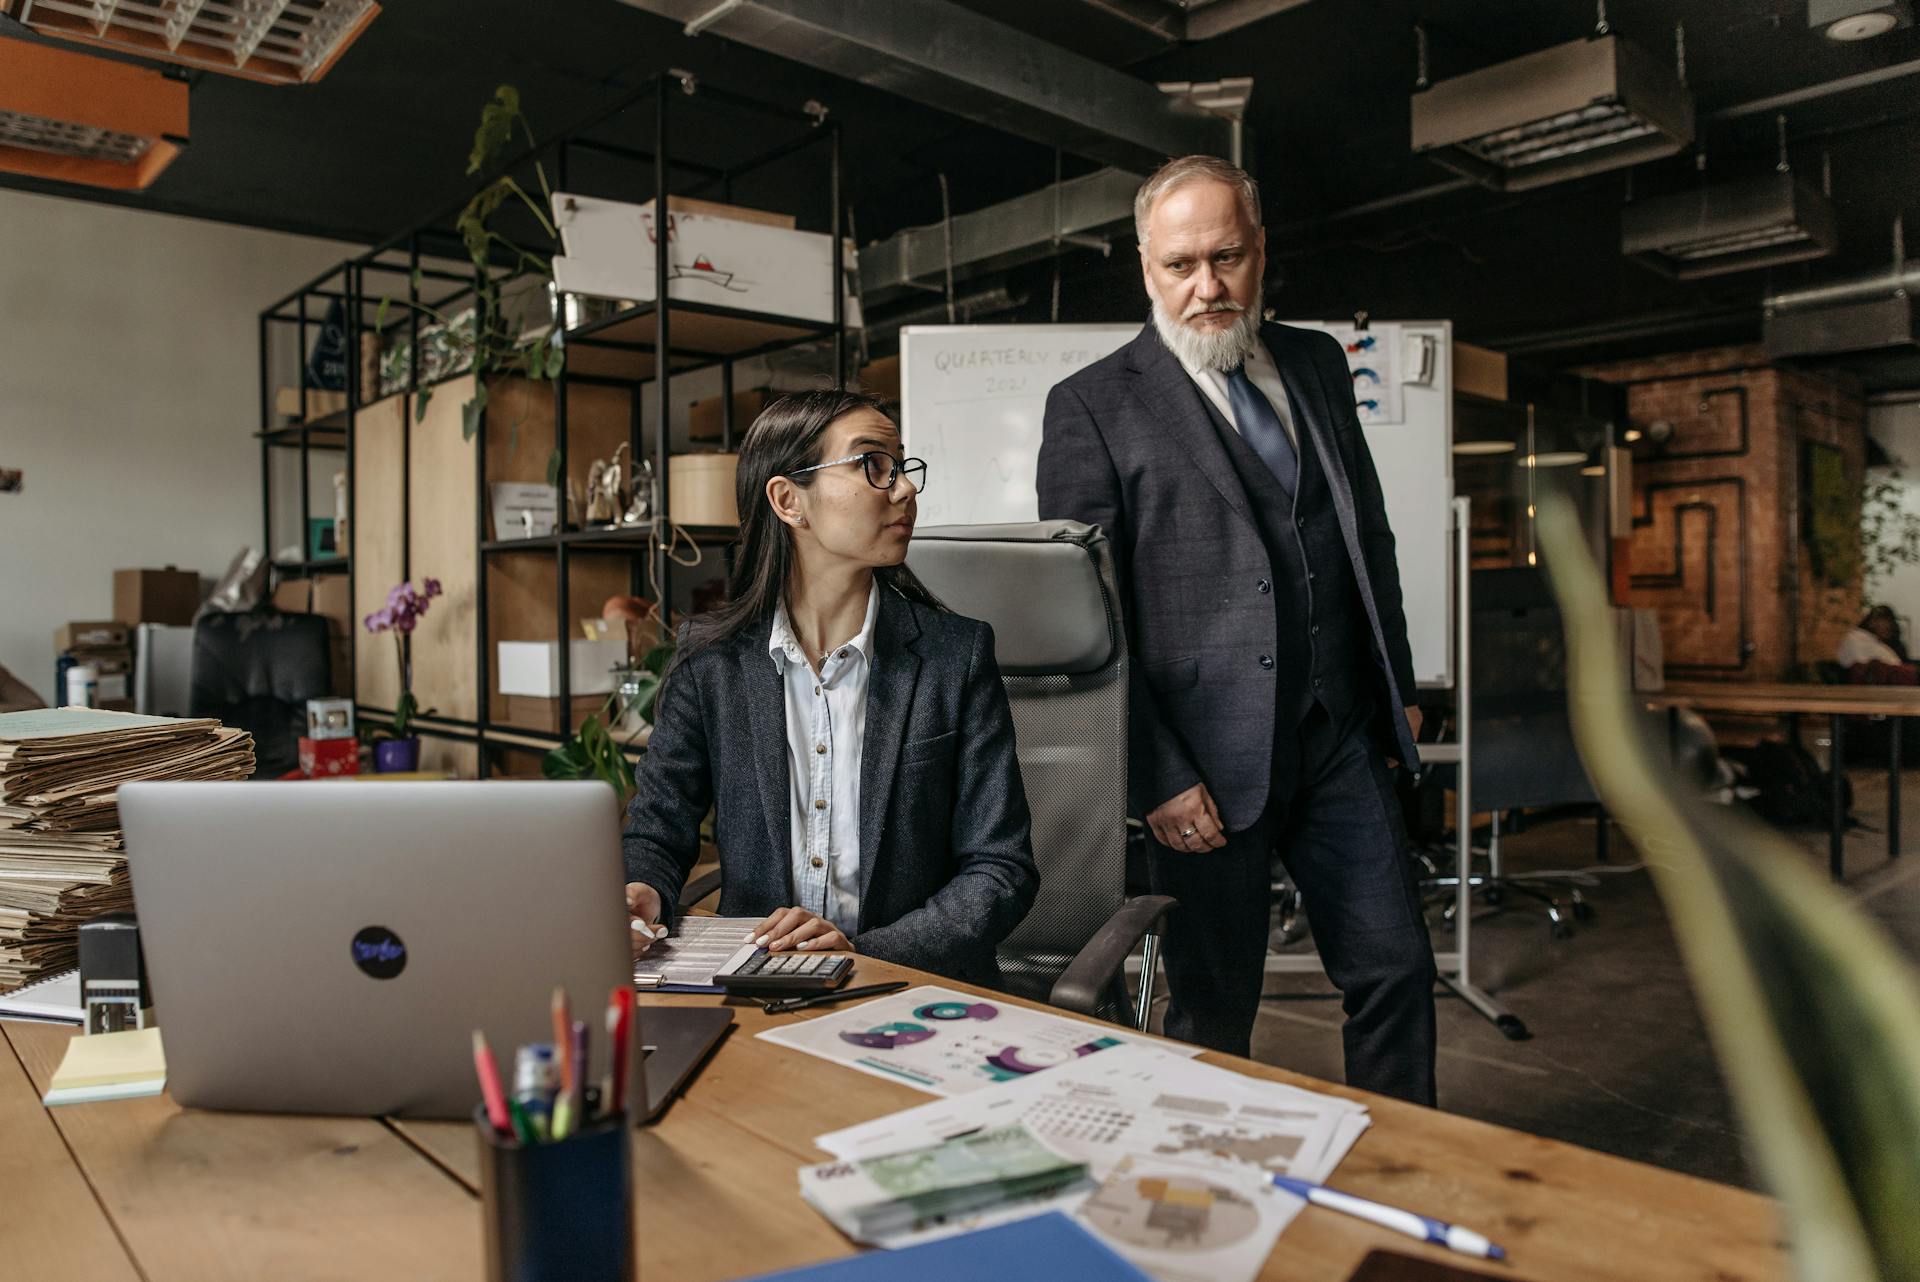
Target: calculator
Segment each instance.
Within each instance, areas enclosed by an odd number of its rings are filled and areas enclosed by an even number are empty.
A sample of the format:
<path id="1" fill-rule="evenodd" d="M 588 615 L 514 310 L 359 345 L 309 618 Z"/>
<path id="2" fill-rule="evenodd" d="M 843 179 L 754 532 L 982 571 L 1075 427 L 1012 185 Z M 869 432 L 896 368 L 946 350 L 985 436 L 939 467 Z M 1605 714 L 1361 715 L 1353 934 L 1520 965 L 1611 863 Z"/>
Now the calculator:
<path id="1" fill-rule="evenodd" d="M 789 953 L 774 954 L 763 948 L 757 948 L 745 956 L 734 960 L 714 975 L 713 982 L 730 993 L 801 993 L 829 991 L 844 984 L 854 969 L 854 959 L 848 956 L 819 953 Z"/>

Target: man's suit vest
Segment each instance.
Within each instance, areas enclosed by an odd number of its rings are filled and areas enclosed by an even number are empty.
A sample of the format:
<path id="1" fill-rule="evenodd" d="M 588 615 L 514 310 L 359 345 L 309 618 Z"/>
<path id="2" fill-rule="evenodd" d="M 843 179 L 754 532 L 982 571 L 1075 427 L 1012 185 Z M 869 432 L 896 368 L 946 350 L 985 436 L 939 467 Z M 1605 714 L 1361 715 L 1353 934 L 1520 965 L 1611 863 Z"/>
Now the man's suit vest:
<path id="1" fill-rule="evenodd" d="M 1290 498 L 1268 467 L 1204 395 L 1200 397 L 1246 493 L 1274 572 L 1277 652 L 1275 778 L 1291 775 L 1297 728 L 1317 701 L 1339 727 L 1370 700 L 1366 617 L 1333 504 L 1331 491 L 1297 400 L 1288 392 L 1300 466 L 1295 496 Z"/>

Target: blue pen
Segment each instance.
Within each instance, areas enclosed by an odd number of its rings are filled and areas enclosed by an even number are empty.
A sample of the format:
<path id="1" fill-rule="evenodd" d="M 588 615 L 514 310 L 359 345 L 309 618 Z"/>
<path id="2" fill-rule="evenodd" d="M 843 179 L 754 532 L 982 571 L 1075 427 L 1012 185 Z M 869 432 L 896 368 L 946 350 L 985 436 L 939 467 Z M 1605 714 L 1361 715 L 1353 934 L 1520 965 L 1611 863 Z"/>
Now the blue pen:
<path id="1" fill-rule="evenodd" d="M 1270 1177 L 1274 1185 L 1311 1203 L 1348 1214 L 1379 1226 L 1471 1256 L 1498 1260 L 1506 1258 L 1506 1251 L 1478 1233 L 1412 1212 L 1377 1203 L 1306 1181 L 1275 1174 Z"/>

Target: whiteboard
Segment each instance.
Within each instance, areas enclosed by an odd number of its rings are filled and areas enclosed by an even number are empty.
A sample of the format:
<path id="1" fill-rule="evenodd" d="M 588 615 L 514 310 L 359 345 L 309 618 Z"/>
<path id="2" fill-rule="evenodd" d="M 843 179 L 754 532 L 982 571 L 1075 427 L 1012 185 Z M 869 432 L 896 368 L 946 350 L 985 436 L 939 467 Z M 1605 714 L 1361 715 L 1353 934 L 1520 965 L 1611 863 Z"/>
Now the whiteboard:
<path id="1" fill-rule="evenodd" d="M 926 525 L 1028 522 L 1038 519 L 1035 479 L 1046 396 L 1055 383 L 1125 345 L 1141 330 L 1136 324 L 913 326 L 901 330 L 903 438 L 908 452 L 928 461 L 930 485 L 919 501 L 919 519 Z M 1364 432 L 1379 475 L 1395 542 L 1415 677 L 1422 687 L 1453 684 L 1451 518 L 1453 407 L 1450 321 L 1378 322 L 1367 331 L 1375 340 L 1371 349 L 1350 354 L 1350 367 L 1372 370 L 1379 384 L 1357 378 Z M 1407 339 L 1428 339 L 1431 367 L 1425 382 L 1412 382 Z M 1295 326 L 1327 330 L 1344 341 L 1353 327 L 1347 322 L 1290 321 Z"/>

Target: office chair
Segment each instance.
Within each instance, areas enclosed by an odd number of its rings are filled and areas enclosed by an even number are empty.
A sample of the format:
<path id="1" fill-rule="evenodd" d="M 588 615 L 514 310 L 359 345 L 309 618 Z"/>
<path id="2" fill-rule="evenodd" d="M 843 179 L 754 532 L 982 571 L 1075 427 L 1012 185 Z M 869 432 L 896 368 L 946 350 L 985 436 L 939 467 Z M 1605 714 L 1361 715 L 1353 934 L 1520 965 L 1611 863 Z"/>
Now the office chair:
<path id="1" fill-rule="evenodd" d="M 1040 876 L 1039 896 L 1027 917 L 999 949 L 998 961 L 1008 992 L 1099 1018 L 1130 1016 L 1136 1028 L 1147 1028 L 1159 933 L 1176 901 L 1166 896 L 1127 894 L 1128 659 L 1109 545 L 1097 527 L 1058 521 L 1011 525 L 935 527 L 916 533 L 907 563 L 936 596 L 957 612 L 992 624 L 997 654 L 1015 723 L 1018 759 L 1033 818 L 1033 849 Z M 684 889 L 681 902 L 689 906 L 720 887 L 718 872 L 698 877 Z M 1126 958 L 1141 948 L 1142 977 L 1137 996 L 1129 1002 L 1124 973 Z"/>
<path id="2" fill-rule="evenodd" d="M 1502 905 L 1515 896 L 1535 902 L 1547 916 L 1552 936 L 1560 939 L 1573 931 L 1567 910 L 1535 880 L 1506 877 L 1500 851 L 1503 812 L 1532 807 L 1575 805 L 1597 808 L 1596 857 L 1605 860 L 1608 821 L 1574 745 L 1567 709 L 1565 645 L 1560 614 L 1542 571 L 1535 569 L 1476 570 L 1472 585 L 1472 798 L 1475 809 L 1492 812 L 1485 874 L 1471 874 L 1471 883 L 1488 904 Z M 1451 875 L 1426 877 L 1425 888 L 1445 895 L 1450 922 L 1459 867 Z M 1588 920 L 1592 913 L 1577 885 L 1566 885 L 1573 917 Z"/>
<path id="3" fill-rule="evenodd" d="M 207 612 L 194 623 L 189 716 L 218 718 L 225 725 L 247 730 L 254 739 L 257 778 L 275 779 L 298 766 L 298 737 L 304 732 L 306 700 L 330 693 L 330 660 L 327 620 L 321 615 L 282 612 L 268 608 L 242 613 Z"/>

